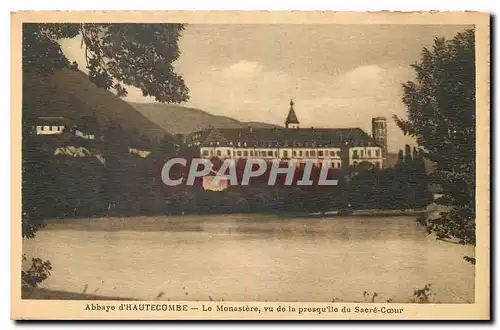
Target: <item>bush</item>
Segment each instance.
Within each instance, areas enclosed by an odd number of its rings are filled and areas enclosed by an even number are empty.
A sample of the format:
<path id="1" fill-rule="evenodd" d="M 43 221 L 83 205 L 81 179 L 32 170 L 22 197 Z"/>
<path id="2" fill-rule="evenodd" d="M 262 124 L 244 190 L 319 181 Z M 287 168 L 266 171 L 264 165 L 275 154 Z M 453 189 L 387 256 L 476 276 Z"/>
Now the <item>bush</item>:
<path id="1" fill-rule="evenodd" d="M 22 286 L 26 286 L 34 288 L 38 286 L 41 282 L 45 280 L 50 276 L 50 272 L 52 268 L 50 261 L 44 261 L 39 258 L 32 258 L 32 263 L 30 267 L 27 271 L 21 271 Z M 28 260 L 24 254 L 22 257 L 22 261 Z"/>

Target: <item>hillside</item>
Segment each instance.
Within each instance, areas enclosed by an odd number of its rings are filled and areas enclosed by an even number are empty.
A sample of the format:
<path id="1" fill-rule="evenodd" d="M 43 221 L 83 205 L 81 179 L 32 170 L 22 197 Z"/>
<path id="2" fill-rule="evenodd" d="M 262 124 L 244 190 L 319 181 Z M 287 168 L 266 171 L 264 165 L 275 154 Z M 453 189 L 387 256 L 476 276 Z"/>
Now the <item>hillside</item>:
<path id="1" fill-rule="evenodd" d="M 154 103 L 131 103 L 138 111 L 160 126 L 166 131 L 172 134 L 185 134 L 211 127 L 224 128 L 244 128 L 250 125 L 257 128 L 271 127 L 275 127 L 276 125 L 258 122 L 241 122 L 229 117 L 213 115 L 201 110 L 177 105 Z"/>
<path id="2" fill-rule="evenodd" d="M 53 76 L 46 77 L 36 76 L 25 76 L 23 82 L 23 107 L 30 110 L 23 115 L 34 116 L 61 116 L 66 118 L 70 121 L 76 121 L 83 116 L 90 116 L 95 115 L 100 126 L 104 127 L 110 120 L 114 120 L 127 130 L 138 130 L 140 134 L 153 138 L 162 138 L 165 134 L 164 130 L 140 113 L 132 106 L 112 93 L 96 86 L 88 80 L 88 76 L 81 72 L 68 69 L 57 70 Z"/>

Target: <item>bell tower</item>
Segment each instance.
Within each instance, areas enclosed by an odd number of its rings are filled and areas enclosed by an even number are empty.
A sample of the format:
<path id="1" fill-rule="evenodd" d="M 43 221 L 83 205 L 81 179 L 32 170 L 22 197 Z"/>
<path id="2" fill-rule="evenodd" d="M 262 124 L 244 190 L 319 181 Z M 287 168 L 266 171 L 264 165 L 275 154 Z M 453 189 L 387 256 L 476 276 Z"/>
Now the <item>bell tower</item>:
<path id="1" fill-rule="evenodd" d="M 293 100 L 290 100 L 290 107 L 288 115 L 285 122 L 285 128 L 287 128 L 294 129 L 299 128 L 299 122 L 294 110 L 294 104 Z"/>
<path id="2" fill-rule="evenodd" d="M 373 138 L 377 144 L 381 147 L 382 151 L 382 156 L 384 165 L 386 163 L 387 153 L 387 121 L 385 117 L 374 117 L 376 118 L 372 118 L 372 134 Z"/>

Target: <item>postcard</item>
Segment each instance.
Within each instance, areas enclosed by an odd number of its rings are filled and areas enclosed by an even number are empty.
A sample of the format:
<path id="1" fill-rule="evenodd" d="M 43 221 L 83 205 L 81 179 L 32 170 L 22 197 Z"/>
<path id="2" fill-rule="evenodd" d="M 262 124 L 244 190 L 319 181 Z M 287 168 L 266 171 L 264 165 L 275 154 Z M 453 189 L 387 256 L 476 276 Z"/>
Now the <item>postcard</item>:
<path id="1" fill-rule="evenodd" d="M 489 14 L 474 12 L 169 12 L 32 12 L 11 13 L 12 116 L 11 319 L 22 320 L 490 320 L 490 143 Z"/>

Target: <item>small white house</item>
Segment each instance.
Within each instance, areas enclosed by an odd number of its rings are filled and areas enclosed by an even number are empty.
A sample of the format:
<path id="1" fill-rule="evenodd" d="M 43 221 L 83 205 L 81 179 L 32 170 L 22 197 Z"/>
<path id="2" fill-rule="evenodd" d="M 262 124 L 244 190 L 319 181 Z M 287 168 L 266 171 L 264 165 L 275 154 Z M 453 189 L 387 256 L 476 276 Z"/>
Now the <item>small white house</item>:
<path id="1" fill-rule="evenodd" d="M 35 131 L 36 135 L 49 135 L 60 134 L 64 131 L 65 127 L 65 119 L 62 117 L 39 117 L 36 124 Z"/>

